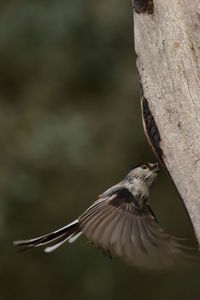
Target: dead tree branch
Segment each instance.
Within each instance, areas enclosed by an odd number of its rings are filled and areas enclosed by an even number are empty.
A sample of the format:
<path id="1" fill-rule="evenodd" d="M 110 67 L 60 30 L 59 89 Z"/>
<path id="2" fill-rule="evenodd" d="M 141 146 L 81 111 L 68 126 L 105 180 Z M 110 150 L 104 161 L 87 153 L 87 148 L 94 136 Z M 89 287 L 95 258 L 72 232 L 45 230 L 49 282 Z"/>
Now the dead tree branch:
<path id="1" fill-rule="evenodd" d="M 142 97 L 142 107 L 144 119 L 144 127 L 149 140 L 155 152 L 168 171 L 184 203 L 192 222 L 196 235 L 197 239 L 200 245 L 200 4 L 199 0 L 187 1 L 189 0 L 175 0 L 171 1 L 161 0 L 134 0 L 134 16 L 135 48 L 137 56 L 137 64 L 143 96 Z"/>

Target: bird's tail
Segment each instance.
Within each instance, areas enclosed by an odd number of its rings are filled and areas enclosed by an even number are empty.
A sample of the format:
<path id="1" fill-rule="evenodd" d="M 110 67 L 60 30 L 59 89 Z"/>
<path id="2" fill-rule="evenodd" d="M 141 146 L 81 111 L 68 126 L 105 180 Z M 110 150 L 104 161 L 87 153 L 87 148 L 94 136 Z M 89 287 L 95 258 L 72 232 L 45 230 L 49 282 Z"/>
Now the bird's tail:
<path id="1" fill-rule="evenodd" d="M 47 247 L 46 247 L 44 251 L 48 253 L 53 251 L 66 242 L 73 243 L 82 233 L 79 227 L 78 220 L 75 220 L 75 221 L 57 230 L 45 235 L 32 239 L 15 241 L 13 242 L 15 246 L 19 247 L 22 251 L 23 250 L 29 249 L 33 247 L 37 247 L 45 245 L 52 243 L 52 245 Z"/>

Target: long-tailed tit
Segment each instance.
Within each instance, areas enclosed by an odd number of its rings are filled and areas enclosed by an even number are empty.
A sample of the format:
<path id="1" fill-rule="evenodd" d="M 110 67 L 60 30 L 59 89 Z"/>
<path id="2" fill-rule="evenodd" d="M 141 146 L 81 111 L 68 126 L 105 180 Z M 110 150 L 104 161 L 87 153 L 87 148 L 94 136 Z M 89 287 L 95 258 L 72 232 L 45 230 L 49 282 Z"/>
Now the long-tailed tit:
<path id="1" fill-rule="evenodd" d="M 150 189 L 156 178 L 158 173 L 158 164 L 146 163 L 131 170 L 124 179 L 101 194 L 95 202 L 76 220 L 62 228 L 45 235 L 33 239 L 16 241 L 15 240 L 14 245 L 24 248 L 29 248 L 48 245 L 44 251 L 48 253 L 53 251 L 66 242 L 72 243 L 82 234 L 110 257 L 112 252 L 121 257 L 130 264 L 148 269 L 168 267 L 181 257 L 188 256 L 185 252 L 185 247 L 180 244 L 178 239 L 168 234 L 159 224 L 150 206 L 148 201 Z"/>

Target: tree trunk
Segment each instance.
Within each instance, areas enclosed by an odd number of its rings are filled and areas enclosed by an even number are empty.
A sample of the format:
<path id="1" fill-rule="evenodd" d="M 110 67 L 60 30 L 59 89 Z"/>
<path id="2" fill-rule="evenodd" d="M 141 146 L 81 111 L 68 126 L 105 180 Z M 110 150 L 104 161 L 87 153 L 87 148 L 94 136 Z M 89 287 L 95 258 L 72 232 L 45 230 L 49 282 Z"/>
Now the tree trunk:
<path id="1" fill-rule="evenodd" d="M 150 143 L 161 162 L 168 171 L 185 205 L 193 225 L 197 239 L 200 245 L 200 0 L 173 0 L 169 1 L 163 0 L 134 0 L 134 16 L 135 48 L 137 56 L 137 65 L 140 78 L 142 93 L 142 106 L 144 127 Z"/>

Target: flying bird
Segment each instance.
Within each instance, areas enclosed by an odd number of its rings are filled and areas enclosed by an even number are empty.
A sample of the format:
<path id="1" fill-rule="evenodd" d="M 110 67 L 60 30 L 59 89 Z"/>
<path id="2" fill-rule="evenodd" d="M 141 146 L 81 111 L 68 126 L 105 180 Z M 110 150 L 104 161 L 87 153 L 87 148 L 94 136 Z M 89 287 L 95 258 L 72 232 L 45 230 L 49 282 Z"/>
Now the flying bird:
<path id="1" fill-rule="evenodd" d="M 146 269 L 158 269 L 167 268 L 174 265 L 179 259 L 191 257 L 186 251 L 187 248 L 180 243 L 180 239 L 168 234 L 160 225 L 148 202 L 150 189 L 157 177 L 159 169 L 157 163 L 146 163 L 132 169 L 121 181 L 104 192 L 98 198 L 90 207 L 73 222 L 57 230 L 45 235 L 36 238 L 25 240 L 15 241 L 14 244 L 22 249 L 26 249 L 34 247 L 46 246 L 44 251 L 48 253 L 53 251 L 66 242 L 72 243 L 76 241 L 79 236 L 83 235 L 96 246 L 103 251 L 103 253 L 111 258 L 111 253 L 115 253 L 129 264 Z"/>

